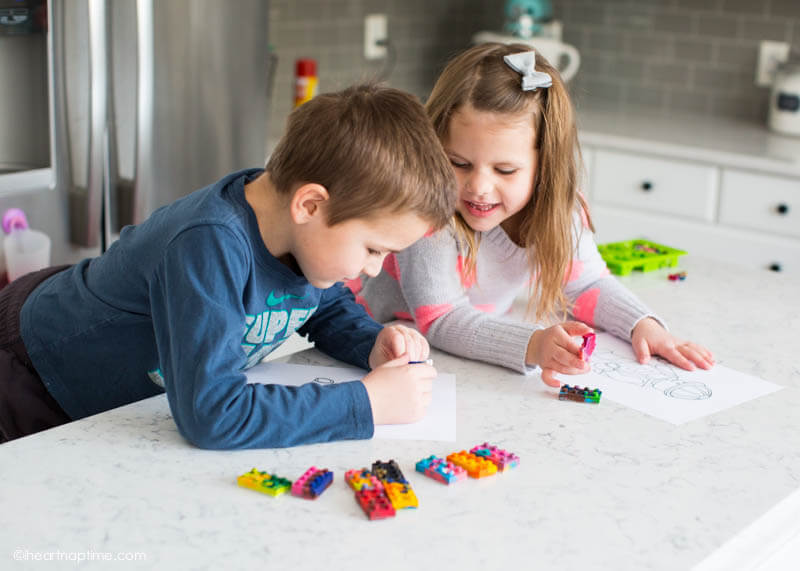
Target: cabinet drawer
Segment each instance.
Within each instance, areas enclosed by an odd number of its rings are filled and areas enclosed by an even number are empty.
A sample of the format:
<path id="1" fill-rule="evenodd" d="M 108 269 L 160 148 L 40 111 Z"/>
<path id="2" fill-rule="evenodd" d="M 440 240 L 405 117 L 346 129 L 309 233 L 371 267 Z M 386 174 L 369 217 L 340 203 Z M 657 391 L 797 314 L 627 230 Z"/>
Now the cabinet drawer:
<path id="1" fill-rule="evenodd" d="M 604 207 L 597 205 L 592 210 L 592 217 L 596 229 L 598 243 L 603 243 L 642 238 L 685 250 L 692 256 L 714 259 L 749 268 L 777 272 L 800 277 L 800 240 L 770 236 L 746 230 L 736 230 L 726 227 L 651 215 L 627 209 Z"/>
<path id="2" fill-rule="evenodd" d="M 758 174 L 726 168 L 723 172 L 719 220 L 721 224 L 743 227 L 796 237 L 800 237 L 800 179 Z"/>
<path id="3" fill-rule="evenodd" d="M 669 214 L 697 220 L 713 221 L 718 179 L 718 169 L 712 166 L 683 162 L 613 151 L 597 150 L 594 154 L 592 169 L 592 197 L 597 204 L 611 204 L 663 214 Z"/>

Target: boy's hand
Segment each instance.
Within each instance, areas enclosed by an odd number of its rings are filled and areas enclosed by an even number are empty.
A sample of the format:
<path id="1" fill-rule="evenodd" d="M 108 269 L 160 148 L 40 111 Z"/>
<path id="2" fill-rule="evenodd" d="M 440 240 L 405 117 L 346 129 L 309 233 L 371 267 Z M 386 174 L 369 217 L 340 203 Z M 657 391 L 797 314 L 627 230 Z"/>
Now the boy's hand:
<path id="1" fill-rule="evenodd" d="M 642 364 L 647 363 L 653 354 L 659 355 L 671 363 L 686 370 L 694 370 L 695 366 L 705 369 L 713 368 L 714 360 L 712 353 L 706 348 L 691 342 L 684 342 L 678 339 L 668 332 L 655 320 L 651 318 L 644 318 L 634 328 L 632 334 L 632 346 L 637 359 Z"/>
<path id="2" fill-rule="evenodd" d="M 555 373 L 572 374 L 580 374 L 588 372 L 590 368 L 589 364 L 581 358 L 581 343 L 572 338 L 594 332 L 591 328 L 583 323 L 575 321 L 568 321 L 533 333 L 529 342 L 526 355 L 526 362 L 531 365 L 538 364 L 542 370 L 542 379 L 548 386 L 560 387 L 561 383 L 555 377 Z"/>
<path id="3" fill-rule="evenodd" d="M 437 374 L 435 367 L 424 363 L 408 364 L 411 359 L 407 353 L 376 368 L 363 378 L 363 382 L 367 390 L 373 415 L 373 424 L 398 424 L 415 422 L 423 418 L 432 399 L 432 383 Z"/>
<path id="4" fill-rule="evenodd" d="M 428 358 L 430 351 L 428 341 L 417 330 L 398 324 L 384 327 L 378 335 L 369 356 L 370 367 L 374 369 L 405 354 L 409 357 L 406 361 L 423 361 Z"/>

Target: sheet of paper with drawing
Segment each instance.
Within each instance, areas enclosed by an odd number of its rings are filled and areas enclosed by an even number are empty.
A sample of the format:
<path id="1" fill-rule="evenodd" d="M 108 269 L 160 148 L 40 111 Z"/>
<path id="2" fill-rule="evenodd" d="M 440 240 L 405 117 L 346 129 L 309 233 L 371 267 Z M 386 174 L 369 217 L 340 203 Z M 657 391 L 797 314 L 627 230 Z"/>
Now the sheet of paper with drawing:
<path id="1" fill-rule="evenodd" d="M 701 370 L 687 371 L 674 366 L 659 358 L 653 358 L 645 366 L 637 362 L 630 344 L 605 333 L 596 336 L 596 348 L 590 359 L 592 371 L 584 375 L 569 378 L 562 376 L 561 381 L 599 388 L 603 391 L 602 398 L 616 402 L 677 425 L 723 410 L 781 389 L 779 385 L 728 368 L 718 364 L 708 371 Z"/>
<path id="2" fill-rule="evenodd" d="M 425 418 L 415 424 L 389 425 L 375 426 L 374 438 L 447 441 L 456 441 L 456 392 L 454 375 L 440 373 L 433 383 L 432 401 Z M 256 365 L 245 372 L 249 383 L 277 384 L 297 386 L 311 382 L 325 384 L 351 381 L 363 378 L 367 372 L 356 367 L 330 367 L 268 362 Z"/>

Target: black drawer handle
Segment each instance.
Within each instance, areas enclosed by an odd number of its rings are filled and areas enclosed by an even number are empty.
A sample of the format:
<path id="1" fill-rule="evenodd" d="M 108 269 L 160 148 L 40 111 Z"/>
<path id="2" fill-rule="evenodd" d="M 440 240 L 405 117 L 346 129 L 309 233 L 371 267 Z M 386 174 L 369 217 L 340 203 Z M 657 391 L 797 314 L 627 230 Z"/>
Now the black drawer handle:
<path id="1" fill-rule="evenodd" d="M 780 263 L 772 263 L 769 267 L 770 270 L 774 272 L 780 272 L 782 271 L 782 267 Z"/>
<path id="2" fill-rule="evenodd" d="M 785 203 L 781 203 L 777 205 L 776 210 L 780 215 L 785 215 L 789 213 L 790 209 L 789 205 Z"/>
<path id="3" fill-rule="evenodd" d="M 652 190 L 654 186 L 652 182 L 647 180 L 642 182 L 640 186 L 643 191 L 648 192 Z"/>

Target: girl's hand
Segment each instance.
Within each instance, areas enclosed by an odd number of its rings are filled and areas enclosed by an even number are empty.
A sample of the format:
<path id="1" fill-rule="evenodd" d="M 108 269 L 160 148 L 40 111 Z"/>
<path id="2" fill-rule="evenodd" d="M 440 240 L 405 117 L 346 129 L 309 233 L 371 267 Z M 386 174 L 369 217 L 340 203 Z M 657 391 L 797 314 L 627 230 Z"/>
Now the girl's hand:
<path id="1" fill-rule="evenodd" d="M 632 334 L 632 347 L 639 362 L 643 364 L 647 363 L 653 354 L 659 355 L 671 363 L 686 370 L 694 370 L 695 366 L 705 369 L 710 369 L 714 364 L 713 354 L 706 348 L 691 342 L 685 342 L 678 339 L 668 332 L 655 320 L 651 318 L 644 318 L 634 328 Z"/>
<path id="2" fill-rule="evenodd" d="M 425 363 L 407 364 L 411 359 L 408 354 L 403 354 L 396 359 L 382 364 L 364 377 L 363 382 L 367 391 L 372 411 L 374 424 L 395 424 L 415 422 L 423 418 L 432 400 L 432 386 L 437 373 L 434 367 Z"/>
<path id="3" fill-rule="evenodd" d="M 590 368 L 589 364 L 581 359 L 581 343 L 572 338 L 594 332 L 591 328 L 583 323 L 575 321 L 568 321 L 533 333 L 529 342 L 526 355 L 526 362 L 530 365 L 539 365 L 542 369 L 542 379 L 548 386 L 560 387 L 561 383 L 555 377 L 555 373 L 572 374 L 580 374 L 588 372 Z"/>
<path id="4" fill-rule="evenodd" d="M 408 354 L 408 361 L 423 361 L 428 358 L 430 351 L 428 341 L 417 330 L 398 324 L 384 327 L 380 332 L 370 353 L 369 360 L 370 367 L 374 369 L 405 354 Z"/>

